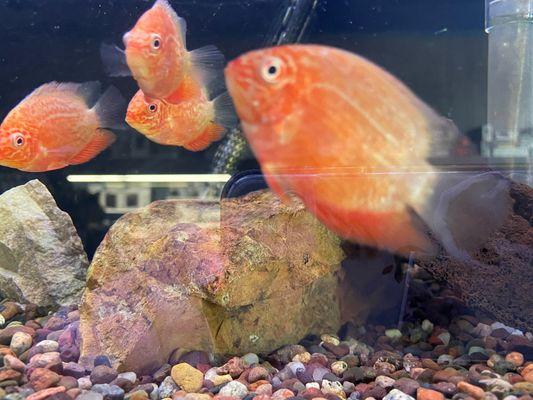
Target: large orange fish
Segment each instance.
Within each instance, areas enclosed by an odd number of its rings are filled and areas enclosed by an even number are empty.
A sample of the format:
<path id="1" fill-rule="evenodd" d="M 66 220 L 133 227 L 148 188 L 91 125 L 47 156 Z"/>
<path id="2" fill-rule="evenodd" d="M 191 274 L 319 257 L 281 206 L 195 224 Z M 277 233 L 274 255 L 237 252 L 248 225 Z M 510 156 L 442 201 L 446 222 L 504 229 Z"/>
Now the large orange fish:
<path id="1" fill-rule="evenodd" d="M 453 255 L 461 256 L 481 243 L 489 232 L 499 226 L 509 209 L 508 182 L 499 175 L 489 173 L 479 174 L 474 172 L 446 173 L 439 171 L 429 160 L 451 148 L 459 136 L 454 124 L 441 117 L 419 99 L 401 82 L 384 70 L 362 57 L 334 48 L 311 45 L 291 45 L 250 52 L 231 62 L 226 69 L 226 82 L 241 121 L 244 132 L 271 188 L 282 197 L 291 192 L 300 197 L 308 208 L 328 227 L 346 239 L 405 255 L 416 252 L 420 255 L 434 255 L 441 243 Z"/>
<path id="2" fill-rule="evenodd" d="M 194 86 L 177 90 L 188 75 L 200 76 L 204 79 L 209 79 L 209 74 L 224 67 L 224 57 L 215 46 L 209 45 L 190 52 L 186 49 L 186 22 L 176 14 L 167 0 L 157 0 L 153 6 L 141 16 L 133 28 L 123 36 L 125 51 L 109 45 L 103 45 L 101 49 L 102 60 L 109 74 L 113 76 L 126 76 L 131 73 L 141 89 L 146 95 L 152 98 L 164 99 L 174 103 L 189 97 L 199 95 Z M 174 94 L 175 98 L 170 97 Z"/>
<path id="3" fill-rule="evenodd" d="M 0 165 L 30 172 L 44 172 L 87 162 L 99 154 L 114 142 L 115 136 L 108 128 L 119 126 L 125 101 L 115 88 L 111 87 L 96 101 L 100 90 L 100 84 L 96 82 L 89 82 L 81 84 L 52 82 L 40 86 L 9 112 L 0 126 Z"/>
<path id="4" fill-rule="evenodd" d="M 237 122 L 230 96 L 225 92 L 210 102 L 204 89 L 197 97 L 181 101 L 177 104 L 171 104 L 166 101 L 147 97 L 140 89 L 132 99 L 129 104 L 125 121 L 132 127 L 154 142 L 164 145 L 180 146 L 192 151 L 202 151 L 212 143 L 220 139 L 227 128 L 234 126 Z"/>

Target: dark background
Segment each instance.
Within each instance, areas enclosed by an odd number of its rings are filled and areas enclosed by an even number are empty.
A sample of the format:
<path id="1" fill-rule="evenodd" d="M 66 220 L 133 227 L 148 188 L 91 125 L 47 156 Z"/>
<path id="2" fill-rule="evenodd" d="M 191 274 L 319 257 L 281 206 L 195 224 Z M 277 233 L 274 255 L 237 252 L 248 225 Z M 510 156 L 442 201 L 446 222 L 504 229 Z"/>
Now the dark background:
<path id="1" fill-rule="evenodd" d="M 477 138 L 485 119 L 486 89 L 487 38 L 484 28 L 484 0 L 321 0 L 303 41 L 340 47 L 361 54 L 383 66 L 401 79 L 423 99 L 443 114 L 454 120 L 462 130 Z M 0 118 L 36 87 L 48 81 L 77 81 L 100 80 L 106 85 L 113 82 L 129 99 L 137 89 L 132 79 L 109 79 L 104 75 L 99 56 L 99 47 L 102 42 L 121 44 L 122 34 L 130 29 L 141 14 L 152 5 L 153 1 L 134 0 L 0 0 Z M 198 154 L 178 148 L 155 145 L 136 132 L 127 130 L 119 133 L 119 141 L 100 156 L 86 164 L 44 174 L 30 174 L 0 167 L 0 192 L 37 177 L 49 187 L 61 207 L 71 215 L 89 252 L 93 251 L 103 233 L 92 235 L 91 227 L 104 217 L 93 196 L 82 190 L 73 188 L 65 179 L 67 174 L 78 173 L 132 174 L 139 173 L 209 173 L 216 146 Z M 172 5 L 188 24 L 188 48 L 192 49 L 208 44 L 216 44 L 230 60 L 248 50 L 264 46 L 278 27 L 286 7 L 286 0 L 210 0 L 184 1 L 172 0 Z M 255 167 L 253 160 L 244 160 L 240 169 Z"/>

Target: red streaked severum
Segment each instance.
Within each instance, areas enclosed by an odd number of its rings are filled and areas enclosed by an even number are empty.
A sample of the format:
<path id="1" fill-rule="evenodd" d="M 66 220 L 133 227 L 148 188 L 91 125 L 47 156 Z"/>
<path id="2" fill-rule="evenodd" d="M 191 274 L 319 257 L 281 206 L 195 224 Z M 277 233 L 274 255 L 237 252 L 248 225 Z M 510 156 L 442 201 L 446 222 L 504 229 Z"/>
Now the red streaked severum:
<path id="1" fill-rule="evenodd" d="M 227 128 L 235 125 L 236 121 L 235 113 L 229 96 L 226 92 L 211 101 L 208 99 L 206 91 L 200 84 L 195 90 L 198 94 L 176 104 L 163 100 L 148 97 L 140 89 L 135 95 L 130 102 L 127 110 L 126 121 L 129 125 L 154 142 L 165 145 L 181 146 L 192 151 L 202 151 L 212 143 L 220 139 Z M 176 97 L 182 97 L 179 93 Z"/>
<path id="2" fill-rule="evenodd" d="M 357 55 L 330 47 L 311 45 L 288 45 L 250 52 L 229 63 L 226 69 L 226 83 L 233 100 L 245 134 L 271 188 L 282 197 L 287 192 L 294 192 L 323 223 L 342 237 L 363 244 L 406 255 L 413 251 L 428 255 L 436 254 L 438 241 L 451 253 L 460 256 L 486 238 L 487 233 L 499 225 L 508 213 L 510 202 L 505 178 L 493 173 L 442 173 L 427 160 L 436 154 L 441 154 L 453 146 L 459 135 L 453 123 L 437 114 L 397 79 L 380 67 Z"/>
<path id="3" fill-rule="evenodd" d="M 186 21 L 178 16 L 167 0 L 157 0 L 151 8 L 142 14 L 132 29 L 123 35 L 125 51 L 109 45 L 102 45 L 101 54 L 104 65 L 111 76 L 123 76 L 131 74 L 137 82 L 143 93 L 152 98 L 164 99 L 168 102 L 176 103 L 197 93 L 189 93 L 184 87 L 178 92 L 179 87 L 187 77 L 193 76 L 206 82 L 212 80 L 212 76 L 224 67 L 224 58 L 222 54 L 215 46 L 209 45 L 189 52 L 186 47 Z M 175 97 L 179 93 L 182 97 Z"/>
<path id="4" fill-rule="evenodd" d="M 43 172 L 62 168 L 66 166 L 85 163 L 95 157 L 114 142 L 116 136 L 107 129 L 121 125 L 124 100 L 117 90 L 111 87 L 96 101 L 100 91 L 99 82 L 75 83 L 64 83 L 52 82 L 43 85 L 35 90 L 10 111 L 0 126 L 0 165 L 30 172 Z"/>

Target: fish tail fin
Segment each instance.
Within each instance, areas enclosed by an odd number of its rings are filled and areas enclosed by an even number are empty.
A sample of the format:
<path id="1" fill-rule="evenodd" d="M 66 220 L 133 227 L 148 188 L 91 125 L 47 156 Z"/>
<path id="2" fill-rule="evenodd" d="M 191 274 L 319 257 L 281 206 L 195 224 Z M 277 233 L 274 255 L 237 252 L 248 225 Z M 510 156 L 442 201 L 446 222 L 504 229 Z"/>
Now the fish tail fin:
<path id="1" fill-rule="evenodd" d="M 238 119 L 234 105 L 231 97 L 228 92 L 224 92 L 218 96 L 213 100 L 214 110 L 215 115 L 214 122 L 219 125 L 225 128 L 230 128 L 235 127 L 238 123 Z"/>
<path id="2" fill-rule="evenodd" d="M 427 210 L 422 217 L 446 251 L 451 255 L 460 260 L 471 260 L 470 254 L 481 248 L 495 231 L 501 228 L 512 211 L 513 201 L 510 195 L 510 181 L 502 175 L 496 172 L 472 173 L 448 174 L 444 173 L 439 177 L 431 201 L 426 205 Z"/>
<path id="3" fill-rule="evenodd" d="M 126 101 L 116 87 L 110 86 L 102 95 L 93 108 L 98 118 L 100 128 L 117 128 L 119 129 L 124 127 L 124 122 L 126 107 Z"/>
<path id="4" fill-rule="evenodd" d="M 110 131 L 103 129 L 97 129 L 94 136 L 91 141 L 87 144 L 83 150 L 69 161 L 69 165 L 75 165 L 82 164 L 89 161 L 95 157 L 114 143 L 117 137 Z"/>
<path id="5" fill-rule="evenodd" d="M 131 76 L 131 72 L 127 64 L 124 50 L 114 45 L 102 43 L 100 47 L 100 55 L 104 70 L 107 75 L 113 77 L 122 77 Z"/>
<path id="6" fill-rule="evenodd" d="M 224 128 L 216 123 L 210 123 L 206 128 L 203 133 L 192 141 L 182 146 L 186 149 L 192 151 L 200 151 L 204 150 L 212 143 L 219 140 L 222 136 L 224 132 Z"/>

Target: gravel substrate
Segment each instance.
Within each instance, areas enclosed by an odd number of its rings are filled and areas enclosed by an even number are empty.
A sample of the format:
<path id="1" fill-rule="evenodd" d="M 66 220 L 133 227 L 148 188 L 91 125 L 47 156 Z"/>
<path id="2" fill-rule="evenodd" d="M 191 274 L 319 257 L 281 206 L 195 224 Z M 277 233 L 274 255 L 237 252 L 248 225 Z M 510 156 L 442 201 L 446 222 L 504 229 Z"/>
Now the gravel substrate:
<path id="1" fill-rule="evenodd" d="M 1 306 L 0 354 L 4 367 L 0 369 L 0 397 L 5 399 L 98 400 L 145 399 L 230 400 L 234 399 L 279 400 L 291 398 L 337 400 L 341 399 L 430 400 L 454 399 L 495 400 L 533 399 L 533 334 L 519 331 L 466 310 L 452 294 L 435 283 L 420 282 L 415 279 L 412 283 L 405 321 L 400 328 L 377 325 L 356 326 L 348 324 L 337 334 L 324 334 L 319 337 L 308 337 L 300 343 L 286 346 L 263 358 L 253 354 L 218 361 L 205 352 L 177 350 L 171 355 L 168 363 L 151 375 L 139 376 L 132 372 L 117 373 L 106 356 L 97 356 L 89 369 L 78 364 L 80 339 L 78 334 L 79 314 L 75 307 L 58 309 L 54 314 L 44 316 L 37 306 L 4 301 Z"/>

